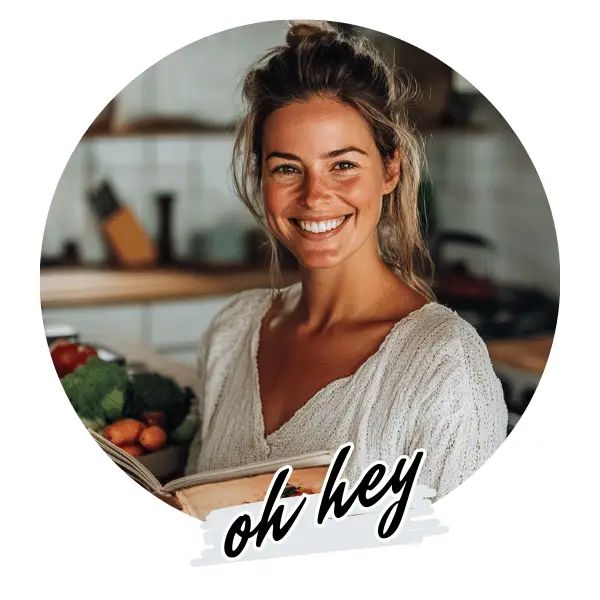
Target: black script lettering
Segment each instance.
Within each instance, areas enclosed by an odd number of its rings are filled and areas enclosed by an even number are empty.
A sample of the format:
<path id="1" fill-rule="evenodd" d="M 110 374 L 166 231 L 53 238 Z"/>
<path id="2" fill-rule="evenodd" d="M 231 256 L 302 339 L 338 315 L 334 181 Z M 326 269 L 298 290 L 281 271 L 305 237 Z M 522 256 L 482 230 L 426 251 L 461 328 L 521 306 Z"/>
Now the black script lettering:
<path id="1" fill-rule="evenodd" d="M 384 481 L 388 473 L 388 466 L 381 461 L 375 462 L 365 469 L 358 482 L 346 497 L 348 481 L 339 476 L 345 466 L 353 449 L 352 442 L 340 446 L 329 468 L 321 494 L 316 520 L 316 525 L 322 525 L 331 511 L 334 519 L 340 519 L 347 514 L 356 503 L 363 508 L 369 508 L 375 505 L 391 490 L 396 495 L 400 494 L 400 498 L 385 511 L 378 525 L 378 536 L 383 539 L 391 537 L 400 526 L 414 486 L 421 468 L 422 462 L 427 453 L 423 449 L 415 450 L 411 459 L 403 455 L 396 460 L 388 479 Z M 410 464 L 406 466 L 410 459 Z"/>
<path id="2" fill-rule="evenodd" d="M 333 513 L 335 518 L 341 518 L 350 508 L 350 506 L 346 506 L 343 501 L 344 493 L 348 482 L 343 478 L 334 489 L 334 484 L 338 479 L 339 475 L 346 463 L 353 448 L 353 443 L 350 442 L 339 447 L 329 467 L 321 493 L 316 523 L 321 526 L 333 506 Z"/>
<path id="3" fill-rule="evenodd" d="M 328 472 L 321 496 L 317 518 L 317 524 L 321 526 L 331 509 L 334 518 L 339 519 L 346 515 L 356 502 L 364 508 L 368 508 L 380 501 L 392 484 L 391 479 L 373 494 L 369 495 L 382 481 L 386 475 L 389 468 L 382 462 L 375 462 L 364 471 L 359 481 L 345 500 L 344 496 L 348 483 L 346 479 L 339 478 L 339 474 L 345 465 L 354 445 L 350 442 L 339 448 Z"/>
<path id="4" fill-rule="evenodd" d="M 230 526 L 225 536 L 223 550 L 226 556 L 230 558 L 236 558 L 244 551 L 247 541 L 252 536 L 251 529 L 251 518 L 249 514 L 245 513 L 235 519 Z M 236 536 L 239 536 L 239 541 L 236 547 L 235 543 Z"/>
<path id="5" fill-rule="evenodd" d="M 296 508 L 284 523 L 283 518 L 284 507 L 281 503 L 273 510 L 275 503 L 279 500 L 292 471 L 289 465 L 278 470 L 272 480 L 266 495 L 261 515 L 256 527 L 252 528 L 252 518 L 247 512 L 236 517 L 229 527 L 225 535 L 223 545 L 223 552 L 227 558 L 237 558 L 243 553 L 249 540 L 256 535 L 255 543 L 257 548 L 261 547 L 269 532 L 272 528 L 272 539 L 276 542 L 281 541 L 290 531 L 304 507 L 308 498 L 304 495 Z M 239 542 L 235 544 L 237 535 Z"/>
<path id="6" fill-rule="evenodd" d="M 392 491 L 396 494 L 401 493 L 400 498 L 385 510 L 378 524 L 377 533 L 381 539 L 388 539 L 400 528 L 404 520 L 405 512 L 411 497 L 414 486 L 420 472 L 423 460 L 427 452 L 423 449 L 418 449 L 413 454 L 410 465 L 399 479 L 394 479 L 392 485 Z M 400 461 L 404 465 L 406 458 Z"/>

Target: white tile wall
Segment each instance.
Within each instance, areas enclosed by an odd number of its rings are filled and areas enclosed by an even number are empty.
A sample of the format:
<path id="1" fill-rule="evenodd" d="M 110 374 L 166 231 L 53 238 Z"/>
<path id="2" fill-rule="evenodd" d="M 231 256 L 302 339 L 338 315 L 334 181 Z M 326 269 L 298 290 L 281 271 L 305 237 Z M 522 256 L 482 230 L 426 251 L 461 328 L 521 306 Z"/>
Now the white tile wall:
<path id="1" fill-rule="evenodd" d="M 552 294 L 559 293 L 559 270 L 558 251 L 552 216 L 544 191 L 534 168 L 517 137 L 511 131 L 496 131 L 483 134 L 446 133 L 433 137 L 428 144 L 429 166 L 434 185 L 435 205 L 439 229 L 454 229 L 477 232 L 487 237 L 497 248 L 491 264 L 491 274 L 503 281 L 538 286 Z"/>
<path id="2" fill-rule="evenodd" d="M 74 203 L 72 199 L 79 195 L 85 184 L 84 162 L 82 153 L 76 149 L 72 154 L 58 183 L 47 218 L 46 233 L 43 240 L 42 251 L 51 254 L 61 253 L 63 241 L 70 238 L 77 239 L 84 228 L 85 220 L 85 212 L 81 203 Z"/>
<path id="3" fill-rule="evenodd" d="M 232 134 L 205 136 L 180 136 L 153 138 L 88 139 L 78 146 L 63 173 L 49 212 L 43 244 L 43 252 L 52 255 L 60 252 L 63 240 L 72 238 L 78 241 L 84 260 L 101 261 L 104 257 L 104 249 L 95 218 L 89 207 L 86 195 L 88 190 L 105 178 L 109 179 L 121 200 L 131 208 L 151 235 L 156 235 L 157 220 L 156 193 L 164 191 L 174 192 L 176 198 L 173 228 L 176 252 L 184 256 L 189 250 L 189 238 L 192 231 L 208 229 L 232 221 L 250 227 L 253 221 L 240 201 L 235 197 L 229 177 L 229 164 L 233 143 Z"/>
<path id="4" fill-rule="evenodd" d="M 228 30 L 192 43 L 167 56 L 150 68 L 122 91 L 116 110 L 116 122 L 123 123 L 152 114 L 172 115 L 192 117 L 219 124 L 230 123 L 239 112 L 240 104 L 237 90 L 244 72 L 250 63 L 261 56 L 268 49 L 284 42 L 287 25 L 286 21 L 272 21 Z"/>

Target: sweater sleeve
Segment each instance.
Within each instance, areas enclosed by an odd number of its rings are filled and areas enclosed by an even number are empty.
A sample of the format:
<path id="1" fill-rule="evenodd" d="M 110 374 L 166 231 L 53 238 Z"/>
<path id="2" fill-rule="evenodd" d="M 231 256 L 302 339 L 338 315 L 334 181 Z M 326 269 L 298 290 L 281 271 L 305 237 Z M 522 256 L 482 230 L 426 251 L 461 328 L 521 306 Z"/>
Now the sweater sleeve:
<path id="1" fill-rule="evenodd" d="M 219 310 L 200 339 L 197 354 L 197 379 L 194 388 L 196 399 L 191 408 L 199 418 L 199 424 L 189 449 L 185 471 L 186 475 L 197 473 L 200 453 L 214 414 L 224 382 L 235 367 L 235 361 L 231 355 L 239 345 L 241 336 L 253 322 L 257 309 L 264 300 L 270 296 L 270 290 L 255 289 L 241 292 L 233 296 L 227 304 Z"/>
<path id="2" fill-rule="evenodd" d="M 197 379 L 194 388 L 195 397 L 189 411 L 195 413 L 198 418 L 198 427 L 189 447 L 188 455 L 185 470 L 185 475 L 195 473 L 203 437 L 202 433 L 205 416 L 205 404 L 204 400 L 205 396 L 204 387 L 206 376 L 206 368 L 208 349 L 208 330 L 202 336 L 198 345 L 197 360 Z"/>
<path id="3" fill-rule="evenodd" d="M 435 489 L 439 499 L 458 486 L 479 468 L 493 453 L 506 437 L 508 412 L 503 397 L 502 387 L 493 370 L 485 344 L 471 326 L 465 323 L 437 369 L 439 383 L 431 387 L 430 394 L 421 405 L 410 442 L 410 453 L 419 448 L 425 448 L 427 453 L 418 482 Z"/>

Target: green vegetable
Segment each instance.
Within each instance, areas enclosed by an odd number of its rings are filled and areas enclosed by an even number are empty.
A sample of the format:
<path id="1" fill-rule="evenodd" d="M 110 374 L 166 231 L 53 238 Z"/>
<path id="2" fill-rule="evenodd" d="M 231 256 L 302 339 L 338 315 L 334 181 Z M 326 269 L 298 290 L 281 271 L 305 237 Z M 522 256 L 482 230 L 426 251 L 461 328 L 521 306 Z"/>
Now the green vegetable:
<path id="1" fill-rule="evenodd" d="M 195 414 L 189 413 L 188 414 L 175 430 L 171 434 L 171 440 L 178 443 L 182 443 L 190 441 L 193 437 L 198 426 L 199 420 Z"/>
<path id="2" fill-rule="evenodd" d="M 127 375 L 125 369 L 117 365 L 103 361 L 95 357 L 91 357 L 85 364 L 78 367 L 71 373 L 60 379 L 64 389 L 72 405 L 80 418 L 97 424 L 103 421 L 111 421 L 119 419 L 123 416 L 124 400 L 124 393 L 127 388 Z"/>
<path id="3" fill-rule="evenodd" d="M 167 432 L 171 432 L 179 426 L 189 411 L 190 402 L 189 395 L 176 384 L 172 379 L 156 373 L 140 373 L 132 375 L 125 402 L 124 416 L 142 420 L 144 412 L 164 412 Z"/>
<path id="4" fill-rule="evenodd" d="M 125 400 L 124 391 L 120 389 L 115 388 L 102 399 L 101 405 L 104 414 L 109 421 L 114 421 L 118 420 L 122 417 Z"/>

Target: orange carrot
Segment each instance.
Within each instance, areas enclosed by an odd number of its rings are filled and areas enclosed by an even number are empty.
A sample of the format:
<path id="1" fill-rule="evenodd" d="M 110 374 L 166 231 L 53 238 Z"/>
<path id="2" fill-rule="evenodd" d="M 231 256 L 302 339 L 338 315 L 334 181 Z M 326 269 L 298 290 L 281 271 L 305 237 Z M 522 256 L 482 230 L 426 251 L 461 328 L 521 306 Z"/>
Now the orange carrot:
<path id="1" fill-rule="evenodd" d="M 138 438 L 144 428 L 144 424 L 134 419 L 126 418 L 115 422 L 105 428 L 103 434 L 108 440 L 117 445 L 131 444 L 137 441 Z"/>
<path id="2" fill-rule="evenodd" d="M 165 445 L 167 438 L 165 431 L 160 427 L 155 424 L 144 429 L 141 433 L 139 438 L 139 442 L 146 450 L 153 451 L 159 450 L 161 448 Z"/>
<path id="3" fill-rule="evenodd" d="M 135 443 L 133 444 L 125 444 L 118 446 L 123 450 L 136 458 L 141 456 L 145 454 L 145 450 L 139 444 Z"/>

